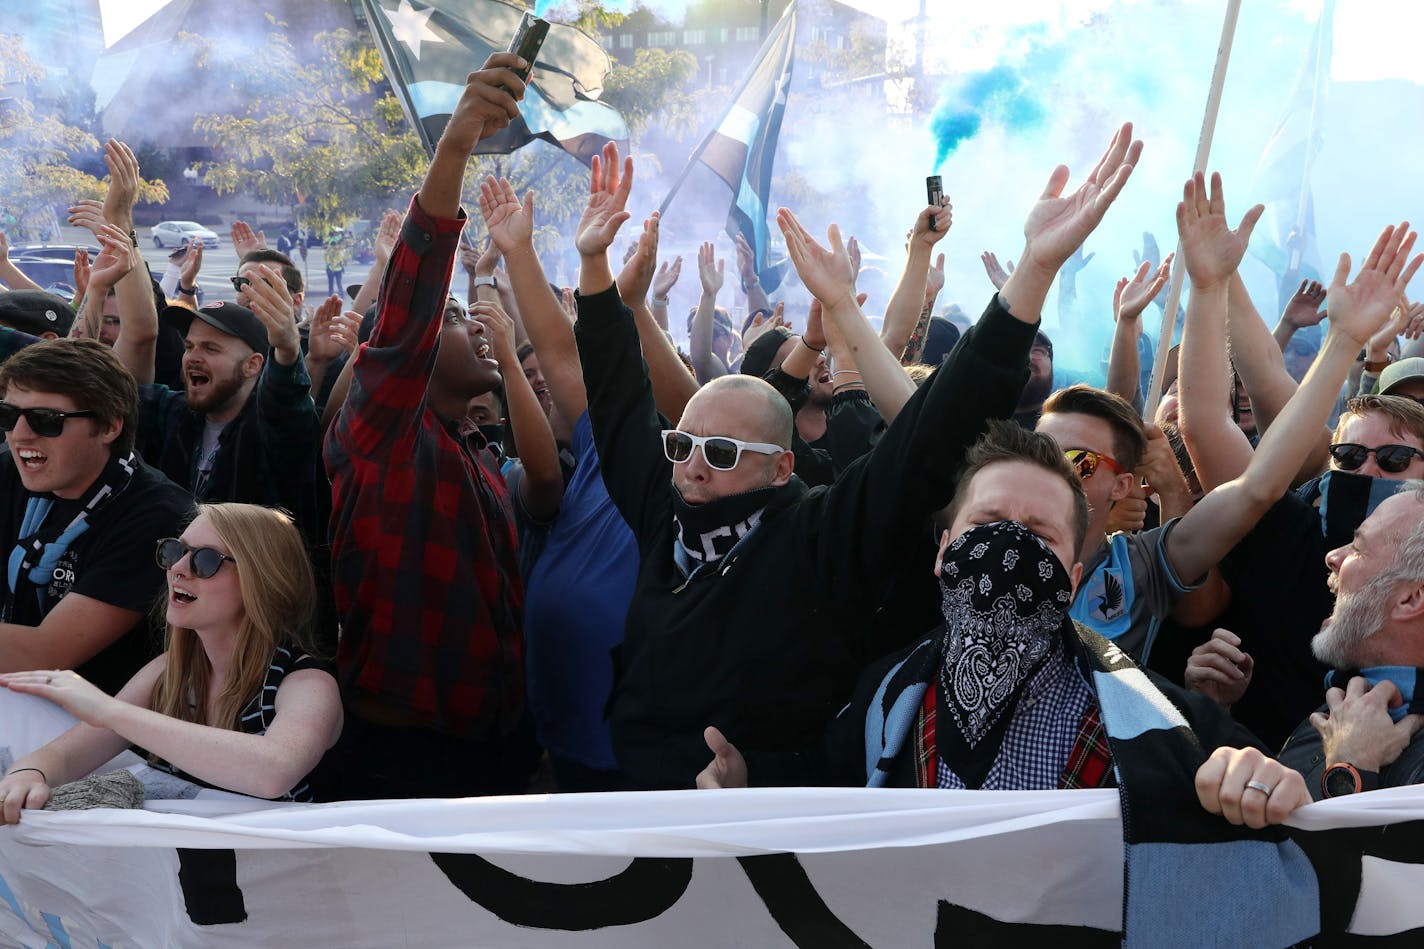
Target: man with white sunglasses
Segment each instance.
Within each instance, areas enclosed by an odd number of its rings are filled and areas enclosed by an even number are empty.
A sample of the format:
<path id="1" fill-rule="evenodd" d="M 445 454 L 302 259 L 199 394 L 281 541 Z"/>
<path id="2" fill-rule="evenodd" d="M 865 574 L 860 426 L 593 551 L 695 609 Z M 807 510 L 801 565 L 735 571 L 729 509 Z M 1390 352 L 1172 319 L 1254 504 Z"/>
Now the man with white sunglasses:
<path id="1" fill-rule="evenodd" d="M 687 788 L 706 762 L 703 728 L 713 724 L 754 761 L 758 753 L 806 748 L 848 696 L 860 667 L 883 647 L 868 635 L 891 582 L 912 577 L 933 591 L 931 515 L 950 501 L 954 472 L 991 417 L 1008 418 L 1028 377 L 1028 357 L 1044 300 L 1058 269 L 1096 227 L 1131 173 L 1142 148 L 1125 124 L 1083 186 L 1064 196 L 1069 171 L 1060 165 L 1028 218 L 1023 262 L 936 375 L 910 398 L 874 449 L 851 465 L 832 487 L 809 489 L 793 476 L 791 410 L 771 386 L 750 376 L 723 377 L 697 391 L 674 429 L 657 415 L 632 316 L 619 297 L 606 251 L 624 220 L 634 167 L 610 146 L 594 164 L 591 194 L 575 240 L 582 259 L 576 332 L 594 435 L 608 491 L 638 541 L 641 558 L 637 589 L 614 660 L 615 676 L 608 711 L 615 754 L 624 773 L 639 788 Z M 818 244 L 784 208 L 777 219 L 802 281 L 853 345 L 861 323 L 847 251 L 832 226 L 829 249 Z M 753 769 L 759 784 L 787 784 L 773 760 Z M 929 626 L 902 628 L 906 642 Z"/>

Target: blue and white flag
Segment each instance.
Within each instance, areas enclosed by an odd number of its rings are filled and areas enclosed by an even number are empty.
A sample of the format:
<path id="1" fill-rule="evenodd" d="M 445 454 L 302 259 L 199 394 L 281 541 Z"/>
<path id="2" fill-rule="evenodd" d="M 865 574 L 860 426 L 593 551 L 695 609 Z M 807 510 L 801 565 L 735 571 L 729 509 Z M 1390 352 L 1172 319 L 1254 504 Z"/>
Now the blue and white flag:
<path id="1" fill-rule="evenodd" d="M 498 0 L 361 0 L 391 82 L 423 144 L 431 154 L 463 91 L 467 74 L 480 68 L 490 53 L 506 49 L 519 24 L 523 8 Z M 587 165 L 609 140 L 626 144 L 629 130 L 618 111 L 598 101 L 612 62 L 597 42 L 573 26 L 552 23 L 526 90 L 520 117 L 500 132 L 481 141 L 474 150 L 480 154 L 508 154 L 538 137 L 563 149 Z"/>

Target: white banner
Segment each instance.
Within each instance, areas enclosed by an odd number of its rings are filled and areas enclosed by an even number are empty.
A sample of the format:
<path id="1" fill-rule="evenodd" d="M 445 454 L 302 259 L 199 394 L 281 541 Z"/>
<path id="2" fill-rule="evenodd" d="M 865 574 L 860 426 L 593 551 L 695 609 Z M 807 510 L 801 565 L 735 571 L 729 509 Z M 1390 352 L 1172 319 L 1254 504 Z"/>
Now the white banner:
<path id="1" fill-rule="evenodd" d="M 1122 839 L 1115 791 L 994 792 L 838 789 L 752 789 L 720 792 L 670 792 L 282 806 L 210 791 L 190 800 L 149 801 L 144 809 L 25 813 L 19 826 L 0 828 L 0 943 L 27 947 L 270 946 L 688 946 L 776 947 L 981 945 L 990 941 L 1116 943 L 1122 919 Z M 1324 910 L 1355 934 L 1393 934 L 1424 926 L 1424 867 L 1418 832 L 1353 859 L 1354 882 Z M 1410 787 L 1309 806 L 1294 819 L 1303 846 L 1325 840 L 1338 856 L 1341 828 L 1416 822 L 1424 815 L 1424 791 Z M 35 701 L 0 692 L 0 759 L 11 760 L 64 724 Z M 1369 840 L 1390 840 L 1375 827 Z"/>

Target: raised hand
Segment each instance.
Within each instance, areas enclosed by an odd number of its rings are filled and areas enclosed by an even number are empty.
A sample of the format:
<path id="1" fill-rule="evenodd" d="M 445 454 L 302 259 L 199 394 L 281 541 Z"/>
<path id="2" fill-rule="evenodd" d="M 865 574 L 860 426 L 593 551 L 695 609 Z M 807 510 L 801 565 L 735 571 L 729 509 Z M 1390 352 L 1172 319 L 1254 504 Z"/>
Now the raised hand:
<path id="1" fill-rule="evenodd" d="M 245 222 L 238 220 L 231 225 L 230 235 L 234 250 L 239 260 L 250 252 L 266 248 L 265 234 L 261 231 L 254 233 L 249 225 Z"/>
<path id="2" fill-rule="evenodd" d="M 518 101 L 524 97 L 525 85 L 519 74 L 530 65 L 512 52 L 495 52 L 488 57 L 480 70 L 469 75 L 463 92 L 441 137 L 441 142 L 458 153 L 469 154 L 477 142 L 508 126 L 519 114 Z"/>
<path id="3" fill-rule="evenodd" d="M 654 277 L 652 287 L 654 299 L 666 301 L 670 292 L 678 281 L 683 260 L 679 254 L 671 263 L 665 262 L 661 263 Z"/>
<path id="4" fill-rule="evenodd" d="M 1239 701 L 1249 686 L 1253 674 L 1254 662 L 1250 654 L 1242 650 L 1240 637 L 1225 628 L 1216 628 L 1209 640 L 1195 648 L 1189 658 L 1184 674 L 1184 683 L 1187 689 L 1207 697 L 1224 707 L 1229 708 Z"/>
<path id="5" fill-rule="evenodd" d="M 68 209 L 68 222 L 73 226 L 85 228 L 95 235 L 97 240 L 99 230 L 107 223 L 104 213 L 104 206 L 102 202 L 91 199 L 81 199 Z"/>
<path id="6" fill-rule="evenodd" d="M 986 251 L 981 254 L 981 259 L 987 275 L 997 291 L 1001 290 L 1014 270 L 1014 262 L 1007 259 L 1002 267 L 995 253 Z"/>
<path id="7" fill-rule="evenodd" d="M 945 255 L 941 252 L 927 272 L 925 298 L 927 304 L 935 299 L 945 284 Z"/>
<path id="8" fill-rule="evenodd" d="M 656 211 L 645 221 L 637 242 L 633 246 L 633 254 L 626 260 L 622 270 L 616 279 L 620 298 L 630 305 L 645 300 L 656 271 L 659 234 L 659 215 Z"/>
<path id="9" fill-rule="evenodd" d="M 1418 235 L 1409 229 L 1408 221 L 1397 226 L 1386 227 L 1375 243 L 1362 268 L 1353 281 L 1347 284 L 1351 266 L 1350 255 L 1342 253 L 1332 282 L 1327 292 L 1327 309 L 1332 332 L 1341 332 L 1357 346 L 1362 346 L 1389 321 L 1392 311 L 1403 302 L 1405 289 L 1424 260 L 1424 255 L 1409 257 Z"/>
<path id="10" fill-rule="evenodd" d="M 1088 265 L 1095 256 L 1095 251 L 1084 255 L 1081 244 L 1064 262 L 1060 269 L 1060 273 L 1067 278 L 1073 278 Z"/>
<path id="11" fill-rule="evenodd" d="M 338 295 L 331 295 L 317 307 L 311 323 L 308 345 L 308 353 L 310 360 L 323 364 L 328 364 L 344 353 L 353 352 L 358 344 L 358 330 L 361 318 L 354 312 L 343 312 L 343 299 Z"/>
<path id="12" fill-rule="evenodd" d="M 1026 247 L 1018 265 L 1035 267 L 1042 275 L 1056 274 L 1075 253 L 1097 226 L 1128 180 L 1141 154 L 1142 142 L 1132 140 L 1132 123 L 1125 123 L 1116 133 L 1107 150 L 1093 171 L 1078 189 L 1065 197 L 1063 193 L 1069 178 L 1069 169 L 1061 164 L 1053 171 L 1039 200 L 1030 211 L 1025 223 Z"/>
<path id="13" fill-rule="evenodd" d="M 1140 265 L 1144 262 L 1149 262 L 1154 268 L 1161 259 L 1161 253 L 1154 236 L 1151 232 L 1144 231 L 1142 235 L 1143 249 L 1140 255 L 1135 249 L 1133 253 L 1135 265 Z"/>
<path id="14" fill-rule="evenodd" d="M 248 287 L 248 307 L 267 329 L 269 342 L 274 351 L 273 356 L 281 365 L 292 365 L 300 355 L 300 339 L 295 320 L 295 303 L 278 267 L 263 263 L 250 271 L 251 282 Z"/>
<path id="15" fill-rule="evenodd" d="M 859 276 L 862 271 L 862 254 L 860 246 L 856 237 L 852 234 L 846 243 L 846 251 L 849 258 L 853 283 L 858 281 Z"/>
<path id="16" fill-rule="evenodd" d="M 195 282 L 202 266 L 204 246 L 201 240 L 193 240 L 189 244 L 180 264 L 180 286 L 195 287 Z"/>
<path id="17" fill-rule="evenodd" d="M 126 230 L 110 223 L 100 227 L 96 234 L 101 246 L 101 252 L 90 265 L 89 284 L 98 292 L 101 288 L 105 293 L 134 268 L 134 248 Z"/>
<path id="18" fill-rule="evenodd" d="M 940 207 L 927 206 L 917 215 L 908 240 L 912 244 L 917 241 L 931 247 L 943 238 L 952 225 L 952 206 L 949 198 L 946 194 Z"/>
<path id="19" fill-rule="evenodd" d="M 1136 320 L 1167 283 L 1174 255 L 1169 255 L 1149 278 L 1151 261 L 1143 260 L 1132 278 L 1121 278 L 1116 286 L 1114 300 L 1114 316 L 1116 320 Z"/>
<path id="20" fill-rule="evenodd" d="M 480 209 L 488 230 L 499 250 L 507 254 L 532 246 L 535 195 L 532 189 L 526 192 L 522 203 L 507 179 L 488 177 L 480 186 Z"/>
<path id="21" fill-rule="evenodd" d="M 87 294 L 91 271 L 91 264 L 87 249 L 77 246 L 74 256 L 73 274 L 76 291 L 76 299 L 82 300 Z"/>
<path id="22" fill-rule="evenodd" d="M 1303 280 L 1300 286 L 1284 307 L 1281 318 L 1285 323 L 1297 329 L 1317 325 L 1323 320 L 1326 314 L 1322 306 L 1326 298 L 1326 288 L 1316 280 Z"/>
<path id="23" fill-rule="evenodd" d="M 779 327 L 789 327 L 784 317 L 784 302 L 777 302 L 773 314 L 767 315 L 762 311 L 757 312 L 748 326 L 742 337 L 743 349 L 749 348 L 755 339 L 774 328 Z"/>
<path id="24" fill-rule="evenodd" d="M 398 240 L 403 217 L 400 213 L 388 209 L 383 214 L 374 241 L 374 251 L 377 258 L 388 262 L 394 251 L 395 246 Z"/>
<path id="25" fill-rule="evenodd" d="M 138 162 L 134 153 L 125 143 L 110 139 L 105 146 L 105 160 L 110 176 L 108 191 L 103 206 L 103 216 L 107 221 L 127 228 L 131 226 L 132 208 L 136 200 L 140 178 Z"/>
<path id="26" fill-rule="evenodd" d="M 831 224 L 828 230 L 829 248 L 820 246 L 804 228 L 789 209 L 783 207 L 778 210 L 777 221 L 785 239 L 789 255 L 802 282 L 828 309 L 854 300 L 855 288 L 851 258 L 843 242 L 837 225 Z"/>
<path id="27" fill-rule="evenodd" d="M 631 156 L 624 159 L 621 172 L 616 144 L 608 142 L 600 155 L 594 156 L 592 164 L 589 201 L 576 228 L 575 244 L 581 255 L 587 257 L 605 254 L 621 226 L 631 215 L 625 209 L 632 185 L 634 166 Z"/>
<path id="28" fill-rule="evenodd" d="M 821 302 L 817 299 L 813 298 L 809 306 L 806 330 L 801 336 L 809 347 L 823 352 L 827 348 L 828 342 L 825 326 L 823 308 Z"/>
<path id="29" fill-rule="evenodd" d="M 715 297 L 723 285 L 725 278 L 725 260 L 717 259 L 714 246 L 711 242 L 705 242 L 699 247 L 698 258 L 698 270 L 703 292 Z"/>
<path id="30" fill-rule="evenodd" d="M 1417 302 L 1401 307 L 1404 318 L 1404 322 L 1400 334 L 1410 340 L 1416 340 L 1424 336 L 1424 302 Z"/>
<path id="31" fill-rule="evenodd" d="M 501 249 L 491 236 L 484 248 L 476 259 L 474 273 L 478 277 L 495 275 L 502 257 Z"/>
<path id="32" fill-rule="evenodd" d="M 759 279 L 755 265 L 755 254 L 741 233 L 737 233 L 734 238 L 737 261 L 737 268 L 740 280 L 744 286 L 751 284 Z"/>
<path id="33" fill-rule="evenodd" d="M 1197 173 L 1184 184 L 1183 199 L 1177 206 L 1177 224 L 1187 269 L 1194 288 L 1203 289 L 1222 286 L 1235 272 L 1246 251 L 1251 233 L 1264 210 L 1264 205 L 1259 204 L 1248 210 L 1235 231 L 1227 223 L 1220 174 L 1212 174 L 1209 194 L 1202 171 Z"/>

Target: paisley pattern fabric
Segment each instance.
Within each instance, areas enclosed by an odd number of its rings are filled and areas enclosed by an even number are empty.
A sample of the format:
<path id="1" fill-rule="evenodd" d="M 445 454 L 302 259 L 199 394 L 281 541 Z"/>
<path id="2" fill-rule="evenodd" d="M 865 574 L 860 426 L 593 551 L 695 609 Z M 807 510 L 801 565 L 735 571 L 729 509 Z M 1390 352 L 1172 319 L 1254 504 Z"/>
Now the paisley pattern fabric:
<path id="1" fill-rule="evenodd" d="M 992 765 L 1002 741 L 1007 719 L 1026 683 L 1049 657 L 1071 600 L 1070 578 L 1059 560 L 1036 535 L 1017 522 L 1002 521 L 975 527 L 955 539 L 946 550 L 940 576 L 945 620 L 939 675 L 940 696 L 945 714 L 939 727 L 941 754 L 970 787 L 978 787 Z"/>

